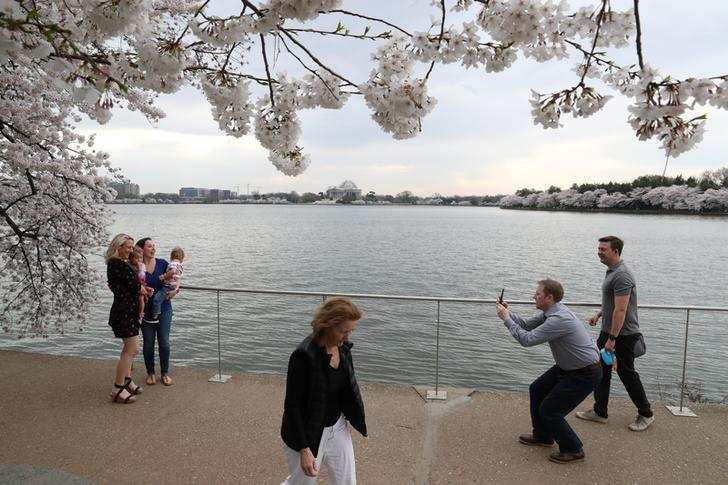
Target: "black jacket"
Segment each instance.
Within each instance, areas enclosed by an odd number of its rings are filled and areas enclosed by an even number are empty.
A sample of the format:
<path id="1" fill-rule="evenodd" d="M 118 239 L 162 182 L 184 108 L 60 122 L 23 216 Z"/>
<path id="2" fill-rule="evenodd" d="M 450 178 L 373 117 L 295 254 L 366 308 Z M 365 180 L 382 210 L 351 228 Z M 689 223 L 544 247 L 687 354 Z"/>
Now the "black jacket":
<path id="1" fill-rule="evenodd" d="M 330 364 L 331 356 L 326 353 L 325 348 L 314 342 L 310 334 L 301 343 L 291 355 L 289 361 L 286 386 L 286 392 L 281 430 L 281 436 L 285 444 L 292 449 L 298 451 L 307 447 L 311 450 L 316 457 L 324 426 L 324 421 L 329 383 L 327 368 Z M 346 342 L 340 347 L 340 364 L 346 372 L 349 385 L 342 403 L 343 413 L 352 426 L 364 436 L 367 436 L 364 408 L 360 391 L 356 380 L 351 352 L 352 343 Z"/>

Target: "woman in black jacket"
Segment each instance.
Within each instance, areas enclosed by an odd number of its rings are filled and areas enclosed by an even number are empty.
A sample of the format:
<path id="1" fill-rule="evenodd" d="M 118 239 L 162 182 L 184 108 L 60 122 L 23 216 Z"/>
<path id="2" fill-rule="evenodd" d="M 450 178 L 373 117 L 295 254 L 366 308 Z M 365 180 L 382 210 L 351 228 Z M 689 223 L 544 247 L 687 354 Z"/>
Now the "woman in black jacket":
<path id="1" fill-rule="evenodd" d="M 350 432 L 347 426 L 347 421 L 365 437 L 367 433 L 362 397 L 356 380 L 351 352 L 352 345 L 348 340 L 362 316 L 361 311 L 347 298 L 330 298 L 319 307 L 311 323 L 313 330 L 312 334 L 305 338 L 292 354 L 289 361 L 281 434 L 290 474 L 284 484 L 314 484 L 321 465 L 326 466 L 330 483 L 335 485 L 356 484 L 355 460 Z"/>
<path id="2" fill-rule="evenodd" d="M 119 234 L 113 238 L 107 251 L 105 258 L 107 265 L 107 280 L 114 297 L 109 316 L 109 324 L 112 328 L 115 337 L 122 339 L 123 345 L 116 371 L 114 386 L 115 390 L 111 393 L 111 397 L 114 402 L 127 404 L 136 401 L 134 396 L 141 393 L 141 388 L 132 381 L 131 374 L 132 363 L 138 351 L 139 315 L 139 295 L 143 290 L 137 277 L 137 273 L 128 263 L 128 258 L 133 249 L 133 240 L 129 235 Z"/>

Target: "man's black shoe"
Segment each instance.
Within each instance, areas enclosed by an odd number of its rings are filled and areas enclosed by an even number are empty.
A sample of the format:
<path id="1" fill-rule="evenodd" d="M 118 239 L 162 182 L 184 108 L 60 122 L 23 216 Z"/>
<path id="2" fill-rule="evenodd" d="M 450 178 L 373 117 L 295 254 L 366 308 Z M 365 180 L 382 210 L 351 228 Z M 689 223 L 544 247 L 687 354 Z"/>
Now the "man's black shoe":
<path id="1" fill-rule="evenodd" d="M 569 453 L 555 452 L 550 454 L 549 460 L 553 462 L 563 464 L 582 460 L 586 457 L 582 449 L 581 451 L 574 453 Z"/>
<path id="2" fill-rule="evenodd" d="M 532 434 L 524 434 L 519 436 L 518 441 L 523 444 L 531 446 L 536 446 L 549 447 L 553 446 L 554 442 L 553 440 L 547 441 L 535 438 L 534 438 Z"/>

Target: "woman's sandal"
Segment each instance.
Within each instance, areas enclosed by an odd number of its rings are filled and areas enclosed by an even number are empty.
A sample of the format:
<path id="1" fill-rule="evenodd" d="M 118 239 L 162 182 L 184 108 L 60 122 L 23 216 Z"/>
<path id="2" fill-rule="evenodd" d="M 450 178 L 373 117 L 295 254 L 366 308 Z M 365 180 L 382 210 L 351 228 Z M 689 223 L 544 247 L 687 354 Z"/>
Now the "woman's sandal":
<path id="1" fill-rule="evenodd" d="M 124 385 L 127 389 L 128 392 L 133 395 L 138 395 L 142 393 L 142 388 L 134 383 L 133 382 L 131 377 L 127 377 L 125 380 L 125 384 Z M 133 385 L 135 387 L 130 387 Z"/>
<path id="2" fill-rule="evenodd" d="M 118 390 L 116 393 L 112 392 L 111 394 L 112 402 L 116 403 L 127 404 L 135 402 L 136 398 L 132 394 L 127 388 L 126 384 L 122 385 L 114 384 L 114 385 Z M 121 395 L 125 390 L 128 394 L 126 398 L 122 398 Z"/>
<path id="3" fill-rule="evenodd" d="M 150 386 L 155 385 L 156 383 L 156 379 L 154 374 L 149 374 L 146 379 L 146 384 Z"/>
<path id="4" fill-rule="evenodd" d="M 162 375 L 161 378 L 162 383 L 166 386 L 169 386 L 173 385 L 173 381 L 171 377 L 167 375 Z"/>

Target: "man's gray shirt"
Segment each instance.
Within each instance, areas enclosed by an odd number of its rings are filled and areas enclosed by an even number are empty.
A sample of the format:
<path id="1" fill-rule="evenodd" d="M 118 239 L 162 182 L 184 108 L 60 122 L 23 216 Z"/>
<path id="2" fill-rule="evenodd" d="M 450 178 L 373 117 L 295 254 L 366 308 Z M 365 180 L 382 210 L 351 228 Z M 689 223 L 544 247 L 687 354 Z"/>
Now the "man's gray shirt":
<path id="1" fill-rule="evenodd" d="M 630 295 L 629 301 L 625 317 L 624 323 L 618 335 L 629 335 L 639 333 L 639 329 L 637 307 L 637 300 L 636 281 L 632 273 L 621 259 L 618 264 L 606 271 L 606 275 L 602 285 L 602 332 L 611 333 L 614 308 L 614 300 L 615 296 Z"/>
<path id="2" fill-rule="evenodd" d="M 516 340 L 523 346 L 528 347 L 548 342 L 557 366 L 564 370 L 575 370 L 599 362 L 599 352 L 596 345 L 585 327 L 584 323 L 563 303 L 557 302 L 545 312 L 540 312 L 526 321 L 513 312 L 509 312 L 509 317 L 504 323 Z"/>

